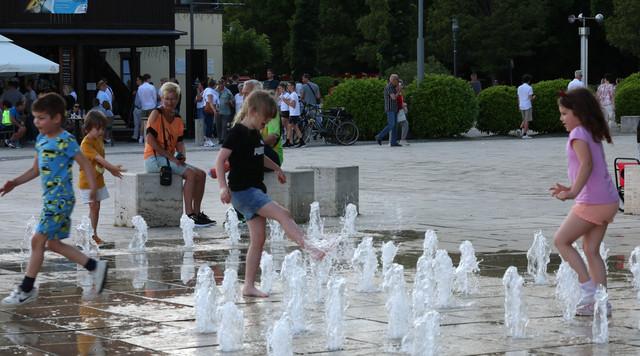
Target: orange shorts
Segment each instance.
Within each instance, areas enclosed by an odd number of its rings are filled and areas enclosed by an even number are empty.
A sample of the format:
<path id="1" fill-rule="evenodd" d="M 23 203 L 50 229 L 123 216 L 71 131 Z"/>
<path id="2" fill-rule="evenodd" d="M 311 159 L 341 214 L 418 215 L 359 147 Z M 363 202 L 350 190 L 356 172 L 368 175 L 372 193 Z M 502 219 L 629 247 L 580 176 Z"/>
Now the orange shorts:
<path id="1" fill-rule="evenodd" d="M 598 225 L 608 224 L 613 222 L 614 218 L 618 211 L 619 203 L 590 205 L 588 204 L 576 203 L 571 210 L 574 213 L 580 218 L 588 222 Z"/>

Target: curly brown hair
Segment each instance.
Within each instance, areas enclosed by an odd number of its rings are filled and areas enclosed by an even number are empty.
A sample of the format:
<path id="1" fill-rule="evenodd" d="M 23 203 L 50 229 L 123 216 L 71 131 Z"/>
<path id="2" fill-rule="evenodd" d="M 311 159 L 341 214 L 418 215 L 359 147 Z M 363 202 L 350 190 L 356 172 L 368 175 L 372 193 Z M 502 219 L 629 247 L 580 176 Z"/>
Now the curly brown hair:
<path id="1" fill-rule="evenodd" d="M 610 133 L 609 128 L 599 103 L 594 95 L 589 89 L 583 88 L 576 88 L 565 93 L 561 93 L 558 99 L 558 105 L 563 107 L 572 111 L 575 116 L 579 119 L 581 123 L 592 135 L 594 141 L 599 142 L 605 139 L 608 143 L 612 143 L 612 139 Z"/>

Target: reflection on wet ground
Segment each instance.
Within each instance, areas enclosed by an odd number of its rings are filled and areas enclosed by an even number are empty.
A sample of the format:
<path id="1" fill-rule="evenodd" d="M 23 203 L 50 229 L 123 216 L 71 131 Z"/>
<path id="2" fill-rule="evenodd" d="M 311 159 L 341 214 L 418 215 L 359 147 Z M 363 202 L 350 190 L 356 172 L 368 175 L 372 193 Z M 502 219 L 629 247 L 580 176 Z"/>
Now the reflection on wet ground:
<path id="1" fill-rule="evenodd" d="M 193 251 L 182 251 L 182 239 L 149 241 L 145 253 L 132 254 L 124 246 L 108 245 L 100 249 L 100 258 L 109 262 L 109 277 L 105 292 L 98 297 L 82 289 L 84 274 L 74 264 L 49 253 L 38 279 L 40 296 L 34 303 L 18 308 L 0 310 L 0 354 L 61 354 L 125 354 L 129 355 L 142 354 L 214 354 L 219 352 L 215 334 L 199 334 L 195 331 L 194 290 L 197 267 L 205 263 L 214 270 L 216 282 L 220 286 L 226 265 L 237 268 L 239 278 L 243 279 L 246 244 L 232 249 L 221 239 L 197 239 Z M 469 297 L 457 296 L 453 307 L 442 310 L 441 353 L 454 355 L 503 353 L 521 351 L 543 354 L 590 353 L 637 354 L 640 341 L 636 334 L 640 313 L 637 309 L 634 293 L 629 286 L 624 256 L 609 256 L 610 295 L 614 308 L 614 317 L 610 325 L 611 343 L 602 347 L 590 345 L 591 325 L 587 317 L 567 323 L 562 320 L 561 311 L 553 302 L 554 285 L 536 286 L 528 277 L 525 291 L 530 321 L 527 339 L 509 339 L 505 337 L 502 322 L 504 315 L 501 278 L 507 267 L 514 264 L 523 275 L 527 264 L 526 253 L 520 250 L 477 254 L 481 266 L 480 291 Z M 381 292 L 355 293 L 355 276 L 344 260 L 340 267 L 333 272 L 344 275 L 348 280 L 347 338 L 342 355 L 357 355 L 399 352 L 399 340 L 386 339 L 387 316 L 385 308 L 385 295 Z M 245 347 L 238 355 L 266 355 L 265 332 L 282 313 L 282 285 L 278 280 L 270 297 L 266 299 L 241 298 L 238 304 L 245 314 Z M 396 262 L 404 265 L 407 283 L 413 282 L 416 262 L 422 252 L 423 232 L 404 231 L 388 232 L 370 232 L 377 248 L 388 239 L 400 244 Z M 294 338 L 295 353 L 326 353 L 324 330 L 324 306 L 312 303 L 310 297 L 307 308 L 308 331 Z M 25 266 L 21 250 L 5 249 L 0 251 L 0 292 L 4 297 L 22 277 Z M 279 270 L 285 255 L 293 249 L 292 244 L 267 244 L 265 249 L 273 255 L 275 268 Z M 548 271 L 554 273 L 560 261 L 557 255 L 552 255 Z M 455 265 L 460 257 L 455 247 L 446 246 Z M 378 275 L 375 283 L 382 284 Z"/>

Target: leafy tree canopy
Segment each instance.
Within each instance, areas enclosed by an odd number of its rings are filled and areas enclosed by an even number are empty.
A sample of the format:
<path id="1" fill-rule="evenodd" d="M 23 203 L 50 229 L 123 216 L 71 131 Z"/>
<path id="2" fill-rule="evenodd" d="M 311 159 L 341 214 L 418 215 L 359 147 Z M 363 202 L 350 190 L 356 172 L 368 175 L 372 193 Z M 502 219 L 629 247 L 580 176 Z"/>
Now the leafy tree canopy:
<path id="1" fill-rule="evenodd" d="M 272 54 L 269 40 L 267 36 L 263 34 L 258 34 L 254 28 L 246 29 L 236 20 L 230 24 L 229 29 L 223 33 L 224 68 L 227 73 L 253 74 L 262 71 L 264 67 L 271 59 Z"/>

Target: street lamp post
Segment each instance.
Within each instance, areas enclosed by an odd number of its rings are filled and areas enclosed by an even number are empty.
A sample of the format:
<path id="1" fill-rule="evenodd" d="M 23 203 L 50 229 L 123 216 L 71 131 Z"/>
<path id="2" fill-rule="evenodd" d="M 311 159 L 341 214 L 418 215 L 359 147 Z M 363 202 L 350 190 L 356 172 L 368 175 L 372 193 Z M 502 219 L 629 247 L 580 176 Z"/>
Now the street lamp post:
<path id="1" fill-rule="evenodd" d="M 418 0 L 418 27 L 417 50 L 417 85 L 419 86 L 421 82 L 424 77 L 424 41 L 423 34 L 424 0 Z"/>
<path id="2" fill-rule="evenodd" d="M 568 18 L 568 22 L 572 24 L 578 21 L 580 25 L 578 33 L 580 37 L 581 47 L 580 54 L 581 52 L 581 69 L 583 76 L 583 82 L 586 87 L 588 84 L 588 37 L 590 33 L 590 28 L 586 26 L 586 20 L 594 20 L 600 25 L 604 20 L 604 16 L 600 13 L 593 17 L 587 17 L 580 13 L 577 17 L 571 14 Z"/>
<path id="3" fill-rule="evenodd" d="M 457 34 L 459 30 L 459 26 L 458 21 L 456 17 L 452 17 L 452 26 L 453 50 L 453 73 L 456 78 L 457 76 Z"/>

